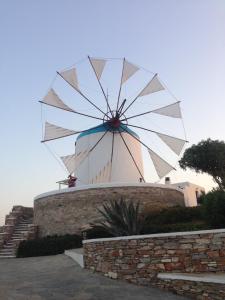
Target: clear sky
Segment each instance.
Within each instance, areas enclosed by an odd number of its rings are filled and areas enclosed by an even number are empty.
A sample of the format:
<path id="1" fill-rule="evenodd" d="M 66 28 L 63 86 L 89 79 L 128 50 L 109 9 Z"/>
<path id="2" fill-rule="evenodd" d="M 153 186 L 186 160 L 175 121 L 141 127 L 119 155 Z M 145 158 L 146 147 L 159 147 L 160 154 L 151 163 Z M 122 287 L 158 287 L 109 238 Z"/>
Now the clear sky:
<path id="1" fill-rule="evenodd" d="M 123 57 L 159 74 L 178 99 L 182 100 L 182 108 L 187 135 L 190 145 L 206 138 L 225 140 L 224 124 L 225 98 L 225 0 L 156 0 L 115 0 L 111 1 L 89 0 L 41 0 L 37 1 L 27 0 L 16 1 L 8 0 L 0 0 L 0 101 L 1 105 L 0 118 L 1 145 L 0 152 L 0 224 L 8 211 L 16 204 L 32 206 L 35 195 L 57 188 L 55 182 L 65 177 L 65 174 L 60 166 L 41 143 L 41 117 L 39 101 L 46 92 L 56 71 L 71 65 L 88 55 L 100 57 Z M 205 186 L 207 190 L 214 186 L 210 178 L 192 173 L 179 171 L 170 175 L 173 181 L 181 181 L 188 180 Z M 61 118 L 67 118 L 63 112 Z"/>

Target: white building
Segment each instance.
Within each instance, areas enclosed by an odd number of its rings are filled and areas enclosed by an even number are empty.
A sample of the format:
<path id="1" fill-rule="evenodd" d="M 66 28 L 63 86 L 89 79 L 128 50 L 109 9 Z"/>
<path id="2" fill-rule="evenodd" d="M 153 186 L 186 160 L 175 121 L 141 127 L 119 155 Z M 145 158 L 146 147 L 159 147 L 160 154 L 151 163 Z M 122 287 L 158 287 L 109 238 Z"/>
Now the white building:
<path id="1" fill-rule="evenodd" d="M 170 184 L 170 180 L 169 177 L 166 177 L 165 182 L 165 184 L 169 184 L 171 186 L 173 186 L 179 189 L 184 193 L 184 199 L 186 208 L 187 207 L 197 206 L 198 204 L 197 199 L 198 201 L 198 197 L 205 193 L 205 188 L 189 182 L 182 182 L 178 183 Z"/>

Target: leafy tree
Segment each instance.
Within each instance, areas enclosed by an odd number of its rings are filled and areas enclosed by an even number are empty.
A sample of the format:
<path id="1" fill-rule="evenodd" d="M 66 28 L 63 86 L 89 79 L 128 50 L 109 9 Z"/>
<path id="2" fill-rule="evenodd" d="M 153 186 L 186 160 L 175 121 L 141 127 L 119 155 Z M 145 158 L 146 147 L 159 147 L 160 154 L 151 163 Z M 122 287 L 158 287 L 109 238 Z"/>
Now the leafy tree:
<path id="1" fill-rule="evenodd" d="M 103 208 L 98 210 L 103 217 L 103 221 L 102 221 L 97 224 L 98 228 L 101 227 L 110 234 L 114 236 L 120 236 L 135 235 L 140 234 L 143 226 L 144 220 L 140 213 L 140 207 L 139 202 L 134 203 L 133 201 L 125 201 L 122 197 L 119 201 L 111 200 L 103 205 Z"/>
<path id="2" fill-rule="evenodd" d="M 189 168 L 196 171 L 198 173 L 206 173 L 212 176 L 214 180 L 218 185 L 221 190 L 225 190 L 225 144 L 223 141 L 207 139 L 200 142 L 196 145 L 192 145 L 190 148 L 186 149 L 182 158 L 179 162 L 181 168 L 185 170 Z"/>
<path id="3" fill-rule="evenodd" d="M 213 228 L 224 228 L 225 226 L 225 191 L 219 190 L 214 190 L 205 195 L 203 204 L 204 216 L 207 223 L 208 224 Z"/>

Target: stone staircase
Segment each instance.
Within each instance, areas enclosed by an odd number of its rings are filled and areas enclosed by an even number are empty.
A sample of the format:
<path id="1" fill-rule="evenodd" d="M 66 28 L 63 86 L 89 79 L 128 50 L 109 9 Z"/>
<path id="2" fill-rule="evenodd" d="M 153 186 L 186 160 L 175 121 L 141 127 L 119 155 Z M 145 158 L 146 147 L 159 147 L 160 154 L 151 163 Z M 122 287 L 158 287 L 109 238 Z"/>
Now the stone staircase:
<path id="1" fill-rule="evenodd" d="M 15 206 L 10 214 L 6 216 L 5 225 L 1 228 L 0 237 L 0 258 L 15 258 L 17 249 L 21 241 L 35 238 L 37 232 L 37 228 L 33 224 L 33 208 L 27 208 L 20 206 Z"/>

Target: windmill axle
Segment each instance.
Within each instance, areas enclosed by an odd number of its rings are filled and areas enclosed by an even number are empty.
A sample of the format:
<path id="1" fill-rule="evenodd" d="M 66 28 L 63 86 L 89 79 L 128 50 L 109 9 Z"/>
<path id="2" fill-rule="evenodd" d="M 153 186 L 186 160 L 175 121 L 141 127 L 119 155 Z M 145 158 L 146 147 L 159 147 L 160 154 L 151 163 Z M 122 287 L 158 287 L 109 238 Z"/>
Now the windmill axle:
<path id="1" fill-rule="evenodd" d="M 115 117 L 111 118 L 108 122 L 108 124 L 111 128 L 116 129 L 120 127 L 121 123 L 120 119 L 118 117 Z"/>

